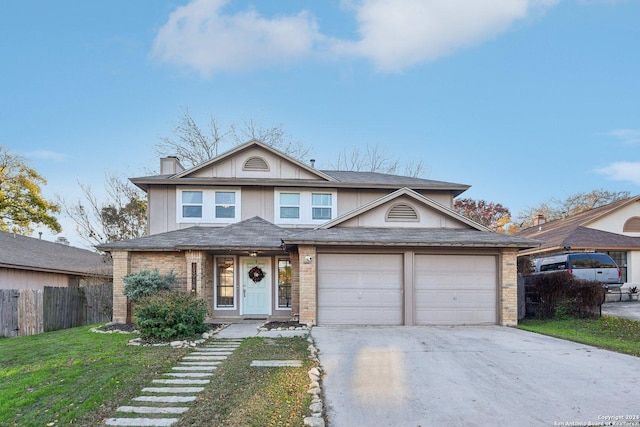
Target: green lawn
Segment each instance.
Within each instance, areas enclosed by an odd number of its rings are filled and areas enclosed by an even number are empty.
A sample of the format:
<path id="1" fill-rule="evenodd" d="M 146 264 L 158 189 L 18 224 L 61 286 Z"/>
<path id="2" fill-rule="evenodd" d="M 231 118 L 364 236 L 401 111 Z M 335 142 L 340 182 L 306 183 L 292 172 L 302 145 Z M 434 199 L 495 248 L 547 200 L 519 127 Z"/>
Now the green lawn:
<path id="1" fill-rule="evenodd" d="M 183 416 L 177 426 L 225 426 L 229 427 L 302 426 L 312 397 L 306 392 L 310 381 L 307 372 L 315 365 L 308 358 L 307 341 L 303 338 L 255 338 L 245 339 L 242 345 L 216 370 L 211 383 L 198 397 L 197 403 Z M 290 367 L 270 368 L 250 366 L 252 360 L 302 360 L 304 365 L 300 368 Z"/>
<path id="2" fill-rule="evenodd" d="M 0 426 L 42 426 L 75 425 L 90 426 L 99 425 L 103 419 L 113 416 L 116 407 L 139 394 L 141 388 L 148 385 L 154 377 L 176 364 L 186 351 L 164 347 L 142 347 L 126 346 L 126 342 L 131 339 L 131 335 L 91 333 L 87 326 L 24 337 L 0 339 Z"/>
<path id="3" fill-rule="evenodd" d="M 564 339 L 635 356 L 640 356 L 640 322 L 632 320 L 606 316 L 602 316 L 599 320 L 587 319 L 548 320 L 526 319 L 519 323 L 518 328 L 529 331 Z"/>

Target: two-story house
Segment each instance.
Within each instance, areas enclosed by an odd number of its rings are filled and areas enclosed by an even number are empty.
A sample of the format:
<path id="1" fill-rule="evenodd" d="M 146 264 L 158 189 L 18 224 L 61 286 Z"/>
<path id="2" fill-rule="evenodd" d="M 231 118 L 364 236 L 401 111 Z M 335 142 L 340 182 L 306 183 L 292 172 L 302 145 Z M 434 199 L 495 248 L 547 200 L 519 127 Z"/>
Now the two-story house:
<path id="1" fill-rule="evenodd" d="M 161 158 L 161 175 L 131 179 L 133 183 L 148 193 L 149 237 L 106 244 L 100 248 L 112 253 L 114 265 L 114 321 L 126 322 L 132 314 L 122 291 L 124 275 L 137 271 L 156 268 L 163 274 L 173 271 L 179 278 L 179 288 L 201 295 L 208 303 L 212 321 L 226 321 L 245 318 L 299 319 L 303 324 L 386 324 L 390 325 L 455 324 L 492 324 L 513 325 L 517 323 L 516 257 L 519 250 L 536 246 L 536 241 L 496 233 L 452 211 L 453 199 L 467 189 L 466 185 L 378 173 L 318 170 L 254 140 L 185 171 L 176 158 Z"/>

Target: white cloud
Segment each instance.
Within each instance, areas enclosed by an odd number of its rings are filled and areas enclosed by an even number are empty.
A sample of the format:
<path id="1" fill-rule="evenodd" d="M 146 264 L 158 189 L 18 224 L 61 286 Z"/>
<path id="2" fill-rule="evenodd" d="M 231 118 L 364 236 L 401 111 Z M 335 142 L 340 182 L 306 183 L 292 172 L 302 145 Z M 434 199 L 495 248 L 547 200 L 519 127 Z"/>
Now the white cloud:
<path id="1" fill-rule="evenodd" d="M 558 0 L 430 0 L 362 0 L 357 6 L 356 16 L 361 40 L 353 42 L 341 42 L 336 48 L 341 52 L 365 57 L 371 59 L 380 71 L 395 72 L 419 63 L 436 59 L 461 47 L 482 42 L 503 32 L 516 21 L 525 18 L 534 8 L 554 5 Z"/>
<path id="2" fill-rule="evenodd" d="M 282 16 L 271 19 L 261 17 L 254 9 L 227 15 L 222 10 L 229 0 L 196 0 L 171 12 L 167 22 L 159 31 L 154 42 L 152 55 L 166 62 L 191 67 L 204 75 L 223 70 L 236 70 L 261 66 L 265 63 L 280 63 L 298 60 L 310 54 L 313 50 L 314 44 L 322 40 L 313 17 L 304 11 L 292 16 Z"/>
<path id="3" fill-rule="evenodd" d="M 152 55 L 165 62 L 192 68 L 206 75 L 222 70 L 227 71 L 300 60 L 317 53 L 322 49 L 335 57 L 363 57 L 371 60 L 381 72 L 394 72 L 448 54 L 464 46 L 480 43 L 505 31 L 515 22 L 527 17 L 534 11 L 555 5 L 558 0 L 341 0 L 342 11 L 354 11 L 360 40 L 339 40 L 321 34 L 314 18 L 309 12 L 304 11 L 294 15 L 265 18 L 253 9 L 227 14 L 223 9 L 230 0 L 195 0 L 174 10 L 156 36 Z"/>
<path id="4" fill-rule="evenodd" d="M 624 143 L 629 145 L 640 144 L 640 129 L 617 129 L 610 132 L 609 131 L 609 135 L 613 136 L 618 139 Z"/>
<path id="5" fill-rule="evenodd" d="M 68 157 L 65 154 L 47 150 L 36 150 L 24 153 L 24 157 L 58 161 L 63 161 Z"/>
<path id="6" fill-rule="evenodd" d="M 617 162 L 605 167 L 597 170 L 598 173 L 605 175 L 611 180 L 620 181 L 626 181 L 640 186 L 640 162 Z"/>

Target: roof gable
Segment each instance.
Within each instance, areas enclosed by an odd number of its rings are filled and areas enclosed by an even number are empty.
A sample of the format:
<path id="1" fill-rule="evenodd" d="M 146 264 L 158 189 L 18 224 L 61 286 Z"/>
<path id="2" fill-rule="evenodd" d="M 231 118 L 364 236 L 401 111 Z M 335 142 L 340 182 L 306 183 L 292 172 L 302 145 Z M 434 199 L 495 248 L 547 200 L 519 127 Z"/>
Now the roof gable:
<path id="1" fill-rule="evenodd" d="M 171 179 L 190 178 L 222 178 L 279 179 L 284 180 L 288 179 L 305 180 L 336 181 L 332 177 L 297 160 L 257 140 L 252 140 L 201 164 L 172 176 Z"/>
<path id="2" fill-rule="evenodd" d="M 317 228 L 320 229 L 328 229 L 336 227 L 383 227 L 406 228 L 432 228 L 455 229 L 473 229 L 483 231 L 491 231 L 491 230 L 463 216 L 443 205 L 410 189 L 405 187 L 360 207 Z"/>

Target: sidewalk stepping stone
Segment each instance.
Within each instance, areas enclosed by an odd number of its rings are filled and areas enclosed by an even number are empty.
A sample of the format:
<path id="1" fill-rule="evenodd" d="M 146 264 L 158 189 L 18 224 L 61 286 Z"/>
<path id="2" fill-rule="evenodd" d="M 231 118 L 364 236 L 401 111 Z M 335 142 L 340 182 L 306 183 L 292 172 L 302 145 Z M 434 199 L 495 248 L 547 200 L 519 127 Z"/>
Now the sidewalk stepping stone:
<path id="1" fill-rule="evenodd" d="M 142 389 L 142 392 L 151 393 L 198 393 L 204 390 L 204 387 L 146 387 Z"/>
<path id="2" fill-rule="evenodd" d="M 302 367 L 302 360 L 255 360 L 251 362 L 250 366 L 255 367 Z"/>
<path id="3" fill-rule="evenodd" d="M 117 412 L 129 413 L 146 414 L 181 414 L 189 410 L 189 407 L 162 407 L 140 406 L 122 406 L 117 408 Z"/>
<path id="4" fill-rule="evenodd" d="M 133 400 L 140 402 L 166 403 L 183 403 L 192 402 L 196 400 L 196 396 L 140 396 L 133 399 Z"/>
<path id="5" fill-rule="evenodd" d="M 111 418 L 106 420 L 105 424 L 111 426 L 122 426 L 155 427 L 161 427 L 170 426 L 177 422 L 179 418 Z"/>
<path id="6" fill-rule="evenodd" d="M 186 366 L 213 366 L 218 365 L 223 362 L 219 361 L 189 361 L 185 362 L 179 362 L 179 365 Z"/>
<path id="7" fill-rule="evenodd" d="M 211 356 L 207 356 L 203 355 L 201 356 L 186 356 L 181 359 L 183 360 L 216 360 Z"/>
<path id="8" fill-rule="evenodd" d="M 183 372 L 181 373 L 166 373 L 162 375 L 169 376 L 170 376 L 178 378 L 196 378 L 209 377 L 214 375 L 212 373 L 198 372 Z"/>
<path id="9" fill-rule="evenodd" d="M 155 379 L 151 382 L 155 383 L 166 384 L 195 385 L 210 384 L 210 380 L 181 379 Z"/>
<path id="10" fill-rule="evenodd" d="M 217 369 L 217 366 L 176 366 L 178 367 L 173 367 L 172 370 L 181 371 L 212 371 Z"/>
<path id="11" fill-rule="evenodd" d="M 222 361 L 227 359 L 228 357 L 229 356 L 214 355 L 203 353 L 195 353 L 197 356 L 208 357 L 210 361 L 211 360 L 217 360 Z"/>
<path id="12" fill-rule="evenodd" d="M 203 352 L 210 353 L 214 353 L 218 355 L 230 355 L 234 352 L 232 351 L 221 351 L 215 348 L 205 347 L 203 347 L 199 349 L 198 353 L 205 353 Z"/>

